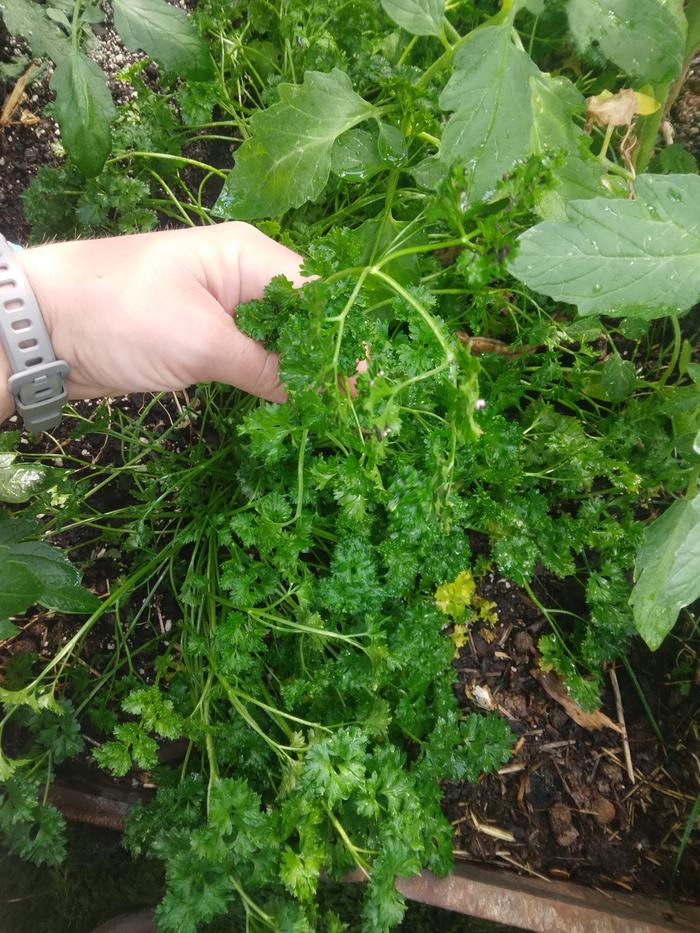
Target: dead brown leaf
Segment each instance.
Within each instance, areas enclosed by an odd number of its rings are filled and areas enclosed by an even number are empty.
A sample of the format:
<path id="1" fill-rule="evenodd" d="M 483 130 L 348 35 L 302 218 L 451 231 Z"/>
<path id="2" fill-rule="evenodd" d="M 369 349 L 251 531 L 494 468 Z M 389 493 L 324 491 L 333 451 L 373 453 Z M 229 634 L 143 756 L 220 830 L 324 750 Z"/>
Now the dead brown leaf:
<path id="1" fill-rule="evenodd" d="M 600 95 L 589 97 L 587 101 L 587 120 L 602 126 L 627 126 L 631 124 L 637 111 L 637 98 L 635 92 L 630 89 L 624 89 L 613 95 L 606 91 Z"/>
<path id="2" fill-rule="evenodd" d="M 536 679 L 551 698 L 561 705 L 568 716 L 581 727 L 593 732 L 605 728 L 610 728 L 619 733 L 621 728 L 600 710 L 590 713 L 583 710 L 568 693 L 560 677 L 552 671 L 544 671 L 533 668 L 529 673 Z"/>
<path id="3" fill-rule="evenodd" d="M 6 97 L 0 112 L 0 128 L 4 128 L 10 124 L 14 113 L 21 101 L 25 91 L 26 86 L 37 69 L 37 65 L 32 64 L 17 80 L 13 88 Z"/>

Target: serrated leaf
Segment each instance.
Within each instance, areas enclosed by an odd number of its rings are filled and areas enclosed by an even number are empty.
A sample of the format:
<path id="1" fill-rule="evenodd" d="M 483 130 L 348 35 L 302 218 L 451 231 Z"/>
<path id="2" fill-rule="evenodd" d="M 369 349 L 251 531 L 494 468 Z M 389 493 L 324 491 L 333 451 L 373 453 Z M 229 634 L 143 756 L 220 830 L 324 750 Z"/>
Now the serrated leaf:
<path id="1" fill-rule="evenodd" d="M 58 587 L 43 591 L 41 598 L 38 600 L 39 604 L 49 609 L 67 613 L 91 614 L 100 607 L 100 600 L 96 595 L 81 585 L 75 585 Z"/>
<path id="2" fill-rule="evenodd" d="M 48 20 L 40 6 L 36 3 L 29 0 L 2 0 L 0 8 L 6 27 L 11 34 L 22 36 L 28 43 L 34 56 L 38 58 L 47 57 L 58 63 L 69 54 L 71 46 L 59 28 Z"/>
<path id="3" fill-rule="evenodd" d="M 662 174 L 698 174 L 698 164 L 695 156 L 680 144 L 675 143 L 665 147 L 659 151 L 650 164 L 650 171 Z"/>
<path id="4" fill-rule="evenodd" d="M 480 200 L 513 165 L 529 151 L 532 122 L 532 109 L 529 79 L 538 73 L 538 69 L 526 53 L 512 42 L 510 19 L 499 25 L 490 26 L 476 30 L 454 56 L 455 71 L 438 99 L 443 110 L 454 111 L 443 132 L 440 156 L 447 164 L 464 163 L 470 170 L 470 181 L 467 193 L 471 201 Z"/>
<path id="5" fill-rule="evenodd" d="M 36 603 L 43 589 L 41 582 L 31 570 L 24 563 L 12 559 L 13 555 L 9 548 L 0 545 L 0 618 L 6 619 L 7 617 L 17 615 Z"/>
<path id="6" fill-rule="evenodd" d="M 406 157 L 407 153 L 407 148 L 406 141 L 402 133 L 398 128 L 388 124 L 381 123 L 379 127 L 378 147 L 379 153 L 384 161 L 392 165 L 400 165 Z"/>
<path id="7" fill-rule="evenodd" d="M 440 36 L 444 30 L 445 0 L 381 0 L 381 5 L 390 18 L 409 33 L 421 36 Z"/>
<path id="8" fill-rule="evenodd" d="M 676 0 L 569 0 L 568 9 L 569 28 L 578 46 L 584 52 L 594 50 L 613 62 L 627 73 L 643 81 L 656 82 L 669 81 L 678 75 L 682 66 L 685 46 L 686 26 L 681 4 Z"/>
<path id="9" fill-rule="evenodd" d="M 212 76 L 212 66 L 206 43 L 197 31 L 189 16 L 182 10 L 162 0 L 112 0 L 115 27 L 125 46 L 131 51 L 143 51 L 161 65 L 164 70 L 195 80 L 205 80 Z"/>
<path id="10" fill-rule="evenodd" d="M 569 201 L 608 195 L 602 184 L 605 170 L 599 160 L 590 153 L 590 138 L 574 120 L 585 113 L 586 105 L 584 97 L 570 81 L 563 77 L 555 77 L 541 72 L 530 78 L 532 110 L 532 122 L 530 148 L 533 153 L 545 154 L 551 151 L 566 153 L 565 161 L 554 169 L 555 189 L 543 189 L 539 195 L 538 206 L 541 216 L 546 219 L 565 219 L 565 206 Z"/>
<path id="11" fill-rule="evenodd" d="M 10 561 L 24 566 L 30 571 L 36 583 L 33 593 L 32 603 L 36 602 L 47 608 L 68 612 L 92 612 L 100 606 L 99 599 L 92 593 L 81 586 L 79 572 L 61 551 L 43 542 L 34 541 L 19 543 L 13 543 L 8 547 L 3 547 Z M 5 523 L 0 523 L 1 530 Z"/>
<path id="12" fill-rule="evenodd" d="M 228 218 L 247 219 L 278 215 L 319 196 L 326 184 L 331 170 L 331 152 L 336 139 L 343 133 L 374 114 L 374 107 L 356 94 L 347 75 L 335 68 L 331 73 L 305 72 L 303 85 L 280 85 L 279 90 L 280 101 L 266 110 L 254 114 L 250 121 L 251 136 L 237 151 L 235 165 L 215 206 L 215 213 Z"/>
<path id="13" fill-rule="evenodd" d="M 38 464 L 15 464 L 16 454 L 12 453 L 0 453 L 0 501 L 15 504 L 26 502 L 35 494 L 45 487 L 49 477 L 48 469 Z"/>
<path id="14" fill-rule="evenodd" d="M 28 566 L 41 582 L 45 589 L 75 585 L 79 583 L 79 573 L 62 552 L 43 542 L 36 541 L 13 544 L 11 550 L 13 559 L 20 560 Z"/>
<path id="15" fill-rule="evenodd" d="M 683 499 L 675 501 L 660 518 L 656 519 L 647 529 L 635 563 L 635 584 L 629 601 L 633 609 L 635 625 L 649 647 L 655 651 L 675 624 L 680 609 L 700 597 L 700 493 L 693 500 Z"/>
<path id="16" fill-rule="evenodd" d="M 111 150 L 112 143 L 110 126 L 116 112 L 105 75 L 98 66 L 75 49 L 71 49 L 69 53 L 57 66 L 50 84 L 51 89 L 56 93 L 56 116 L 60 126 L 64 145 L 71 159 L 86 177 L 94 177 L 100 172 Z"/>
<path id="17" fill-rule="evenodd" d="M 583 315 L 602 313 L 649 319 L 686 310 L 700 297 L 700 177 L 688 175 L 646 176 L 637 178 L 635 200 L 597 198 L 575 201 L 566 206 L 567 221 L 545 221 L 520 235 L 518 254 L 510 264 L 510 272 L 531 288 L 556 299 L 574 303 Z"/>

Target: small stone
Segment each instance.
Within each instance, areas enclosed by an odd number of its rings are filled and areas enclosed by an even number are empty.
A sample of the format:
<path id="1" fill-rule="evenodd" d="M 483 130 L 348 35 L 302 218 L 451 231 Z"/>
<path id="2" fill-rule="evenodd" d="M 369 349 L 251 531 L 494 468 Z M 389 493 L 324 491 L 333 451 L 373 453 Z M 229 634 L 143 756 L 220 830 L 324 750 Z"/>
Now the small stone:
<path id="1" fill-rule="evenodd" d="M 566 831 L 556 837 L 558 845 L 564 848 L 569 848 L 575 844 L 579 837 L 579 834 L 575 827 L 570 826 Z"/>
<path id="2" fill-rule="evenodd" d="M 514 643 L 515 647 L 519 653 L 526 654 L 532 653 L 535 648 L 535 644 L 531 635 L 526 631 L 519 631 L 514 638 Z"/>
<path id="3" fill-rule="evenodd" d="M 601 826 L 605 826 L 616 818 L 616 809 L 613 803 L 609 800 L 601 795 L 597 795 L 594 799 L 591 808 L 593 812 L 595 821 Z"/>
<path id="4" fill-rule="evenodd" d="M 567 830 L 571 825 L 572 820 L 570 811 L 568 807 L 561 803 L 556 803 L 550 808 L 549 815 L 550 823 L 553 833 L 557 836 Z"/>

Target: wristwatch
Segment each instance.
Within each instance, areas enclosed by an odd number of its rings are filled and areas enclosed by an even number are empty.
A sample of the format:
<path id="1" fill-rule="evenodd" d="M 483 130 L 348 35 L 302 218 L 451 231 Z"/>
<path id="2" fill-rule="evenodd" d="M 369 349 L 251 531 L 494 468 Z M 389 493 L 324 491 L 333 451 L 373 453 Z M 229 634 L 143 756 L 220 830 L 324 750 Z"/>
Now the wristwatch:
<path id="1" fill-rule="evenodd" d="M 23 419 L 25 427 L 29 432 L 39 432 L 54 429 L 60 423 L 62 406 L 68 397 L 64 381 L 69 371 L 68 363 L 56 359 L 41 311 L 29 282 L 8 241 L 0 234 L 0 341 L 6 353 L 12 374 L 8 381 L 8 389 L 14 397 L 17 412 Z"/>

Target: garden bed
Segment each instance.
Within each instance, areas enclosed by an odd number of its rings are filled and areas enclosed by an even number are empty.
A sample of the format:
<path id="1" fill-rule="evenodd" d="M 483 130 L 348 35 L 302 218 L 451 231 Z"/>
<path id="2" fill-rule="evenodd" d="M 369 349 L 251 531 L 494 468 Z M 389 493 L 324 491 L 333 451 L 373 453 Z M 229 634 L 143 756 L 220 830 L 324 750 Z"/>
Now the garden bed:
<path id="1" fill-rule="evenodd" d="M 458 876 L 487 867 L 547 883 L 570 882 L 601 892 L 651 895 L 682 906 L 699 903 L 700 849 L 693 825 L 700 775 L 700 734 L 697 726 L 700 642 L 694 605 L 689 606 L 658 652 L 652 654 L 639 642 L 598 667 L 601 717 L 567 692 L 565 655 L 557 655 L 561 677 L 542 661 L 540 638 L 556 630 L 561 619 L 587 619 L 590 609 L 580 571 L 595 569 L 601 555 L 590 545 L 575 570 L 559 576 L 537 559 L 525 584 L 517 585 L 494 557 L 493 542 L 483 530 L 465 532 L 474 571 L 469 620 L 447 611 L 441 636 L 454 647 L 452 687 L 463 722 L 489 714 L 511 729 L 510 758 L 501 760 L 503 735 L 482 753 L 490 774 L 441 782 L 441 806 L 453 829 L 452 848 Z M 148 530 L 138 522 L 145 496 L 120 469 L 130 458 L 157 477 L 186 459 L 190 449 L 214 460 L 226 443 L 224 425 L 238 424 L 246 412 L 228 397 L 204 400 L 194 389 L 154 401 L 143 396 L 77 404 L 53 440 L 19 439 L 20 454 L 72 469 L 73 492 L 59 486 L 60 496 L 41 500 L 51 526 L 51 543 L 63 548 L 83 570 L 86 587 L 107 601 L 137 566 L 141 533 L 146 553 L 153 553 L 153 535 L 169 533 L 167 516 Z M 91 754 L 106 744 L 128 687 L 175 682 L 189 662 L 179 631 L 185 604 L 170 584 L 195 552 L 189 543 L 176 554 L 176 568 L 141 583 L 99 618 L 73 652 L 66 682 L 57 682 L 57 696 L 106 696 L 80 724 L 85 748 L 55 769 L 53 780 L 69 790 L 52 801 L 71 818 L 81 817 L 69 789 L 120 800 L 122 819 L 127 802 L 148 801 L 170 769 L 186 768 L 198 740 L 162 743 L 159 767 L 132 766 L 124 777 L 107 778 Z M 532 337 L 522 343 L 513 293 L 501 287 L 492 309 L 482 283 L 502 274 L 511 244 L 487 210 L 472 217 L 485 245 L 476 265 L 468 269 L 457 247 L 447 246 L 424 274 L 428 281 L 453 274 L 444 291 L 455 290 L 457 268 L 484 306 L 469 319 L 476 337 L 460 337 L 480 358 L 492 389 L 503 375 L 494 361 L 513 366 L 523 355 L 534 360 L 519 372 L 553 409 L 561 402 L 547 381 L 563 359 L 568 373 L 587 368 L 599 386 L 577 403 L 590 433 L 602 404 L 605 418 L 627 399 L 600 391 L 600 373 L 609 360 L 638 359 L 640 399 L 653 380 L 665 384 L 669 329 L 657 322 L 644 334 L 632 327 L 588 337 L 581 328 L 550 353 L 556 327 L 570 327 L 565 312 L 554 306 L 551 333 L 528 322 Z M 169 197 L 151 195 L 133 161 L 129 172 L 143 187 L 139 196 L 111 187 L 113 175 L 66 203 L 65 224 L 80 233 L 126 230 L 142 208 L 160 229 L 207 216 L 220 190 L 216 175 L 202 173 L 199 163 L 228 171 L 239 137 L 237 128 L 228 137 L 192 131 L 183 147 L 182 190 L 199 193 L 177 208 Z M 50 97 L 48 68 L 0 130 L 0 204 L 6 236 L 25 243 L 31 235 L 20 197 L 40 167 L 64 165 L 53 145 L 60 131 L 42 109 Z M 21 632 L 0 645 L 0 665 L 6 689 L 21 689 L 81 631 L 82 619 L 37 607 L 16 620 Z M 99 35 L 96 58 L 106 70 L 114 97 L 149 113 L 159 86 L 154 66 L 130 84 L 117 80 L 117 71 L 141 60 L 119 48 L 109 22 Z M 696 64 L 671 112 L 679 141 L 699 156 Z M 531 214 L 529 169 L 519 162 L 499 208 L 507 225 Z M 555 520 L 574 518 L 581 500 L 594 497 L 607 481 L 592 470 L 580 502 L 573 493 L 550 506 Z M 668 502 L 662 480 L 619 521 L 650 521 Z M 324 219 L 313 207 L 296 225 L 280 231 L 275 220 L 262 220 L 265 229 L 294 241 Z M 28 200 L 38 230 L 46 235 L 54 181 Z M 689 345 L 687 364 L 695 359 L 700 335 L 697 310 L 679 321 L 678 338 Z M 134 864 L 120 857 L 107 872 L 115 897 L 134 872 Z M 162 869 L 149 863 L 153 883 L 130 906 L 148 906 L 163 895 Z M 125 194 L 91 227 L 80 228 L 75 218 L 93 216 L 108 190 Z M 106 915 L 87 902 L 70 929 L 85 931 Z M 506 431 L 485 471 L 486 482 L 498 486 L 498 456 L 508 456 Z M 390 131 L 382 139 L 388 165 L 407 157 Z M 429 141 L 438 97 L 420 103 Z M 4 735 L 10 751 L 18 755 L 25 737 L 21 727 Z M 436 217 L 449 223 L 455 209 L 444 189 Z M 422 742 L 408 731 L 408 764 L 419 758 Z M 517 422 L 519 398 L 514 391 L 512 405 L 500 404 L 505 418 Z M 578 657 L 569 687 L 589 683 Z M 201 419 L 219 404 L 223 416 L 200 431 Z M 529 50 L 548 63 L 552 53 L 536 44 L 534 27 Z M 248 107 L 243 68 L 238 76 L 238 105 Z M 0 59 L 23 47 L 5 36 Z M 618 131 L 619 169 L 626 171 L 623 131 Z M 462 929 L 443 917 L 425 928 Z M 330 452 L 320 441 L 313 451 L 319 465 Z M 117 838 L 106 834 L 96 844 L 109 850 Z M 96 487 L 86 513 L 80 497 Z M 12 898 L 4 908 L 17 928 Z M 260 43 L 252 47 L 261 59 L 270 52 Z M 369 300 L 388 303 L 379 288 Z M 229 117 L 219 100 L 214 117 Z M 338 181 L 335 207 L 342 203 L 342 183 Z M 35 897 L 20 881 L 21 897 Z M 558 412 L 570 412 L 569 395 Z M 179 502 L 175 486 L 166 501 Z M 383 713 L 367 707 L 368 720 Z M 607 74 L 591 90 L 601 91 Z M 392 80 L 408 80 L 397 70 Z"/>

